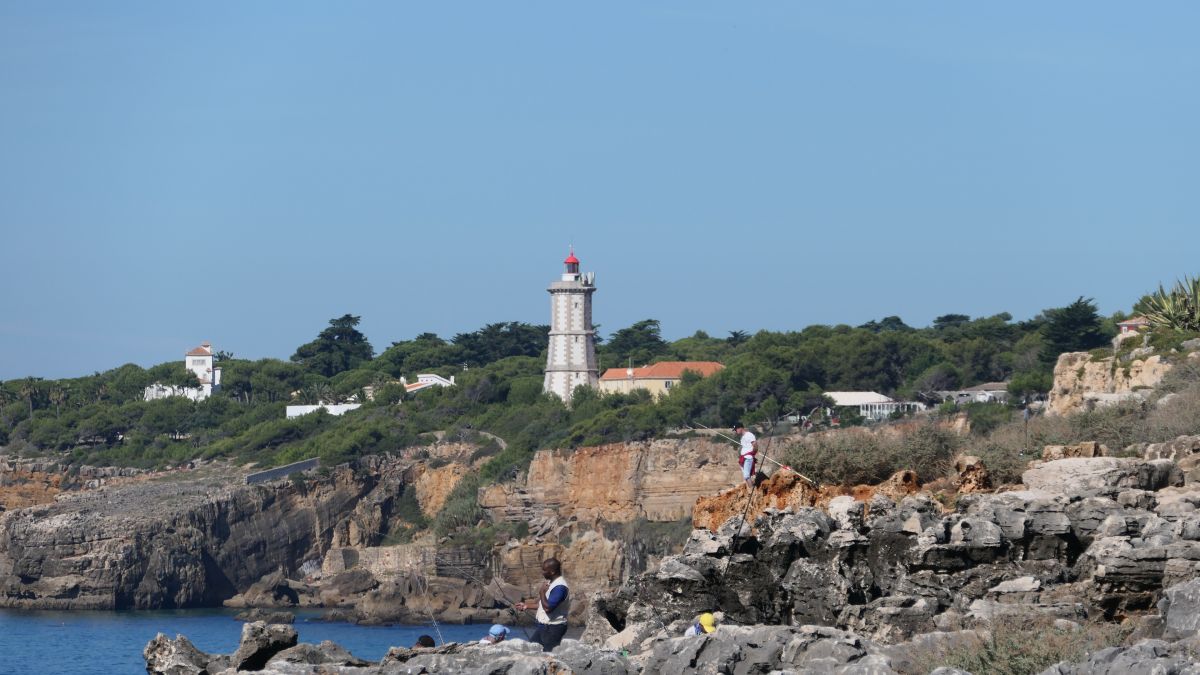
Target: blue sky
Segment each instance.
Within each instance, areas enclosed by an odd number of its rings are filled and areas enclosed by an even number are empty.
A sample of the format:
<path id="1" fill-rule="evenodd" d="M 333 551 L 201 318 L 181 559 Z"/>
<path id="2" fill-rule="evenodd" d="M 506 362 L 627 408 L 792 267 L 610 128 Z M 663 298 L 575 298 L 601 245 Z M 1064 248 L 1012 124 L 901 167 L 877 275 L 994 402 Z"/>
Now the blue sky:
<path id="1" fill-rule="evenodd" d="M 1105 313 L 1126 308 L 1156 284 L 1199 272 L 1200 44 L 1194 38 L 1200 7 L 1187 3 L 822 3 L 308 3 L 16 2 L 0 1 L 0 254 L 7 288 L 0 297 L 0 378 L 77 376 L 131 362 L 148 365 L 176 359 L 204 338 L 241 357 L 287 357 L 335 317 L 353 312 L 377 350 L 427 330 L 447 337 L 497 321 L 549 322 L 547 284 L 558 275 L 569 244 L 597 278 L 595 317 L 605 334 L 644 318 L 659 318 L 667 338 L 735 330 L 792 330 L 816 323 L 859 323 L 893 314 L 919 326 L 944 313 L 1030 315 L 1091 296 Z"/>

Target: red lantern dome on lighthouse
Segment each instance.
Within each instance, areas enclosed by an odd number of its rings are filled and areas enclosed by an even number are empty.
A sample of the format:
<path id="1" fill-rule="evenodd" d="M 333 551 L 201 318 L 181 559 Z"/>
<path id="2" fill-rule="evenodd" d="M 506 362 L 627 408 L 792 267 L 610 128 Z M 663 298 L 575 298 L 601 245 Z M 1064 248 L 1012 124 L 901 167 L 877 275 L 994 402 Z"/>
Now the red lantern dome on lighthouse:
<path id="1" fill-rule="evenodd" d="M 564 261 L 566 268 L 566 272 L 569 274 L 579 274 L 579 266 L 580 262 L 575 255 L 572 248 L 569 253 L 569 255 Z"/>

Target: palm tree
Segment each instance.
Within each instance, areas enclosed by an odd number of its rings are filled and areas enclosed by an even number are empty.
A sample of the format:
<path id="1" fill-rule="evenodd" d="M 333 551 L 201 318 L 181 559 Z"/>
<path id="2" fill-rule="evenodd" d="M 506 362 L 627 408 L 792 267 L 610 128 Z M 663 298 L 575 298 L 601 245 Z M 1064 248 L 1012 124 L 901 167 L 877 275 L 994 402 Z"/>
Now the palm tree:
<path id="1" fill-rule="evenodd" d="M 67 393 L 64 387 L 54 386 L 49 393 L 50 400 L 55 404 L 56 412 L 56 418 L 60 418 L 60 407 L 67 397 Z"/>
<path id="2" fill-rule="evenodd" d="M 33 415 L 33 404 L 32 400 L 34 395 L 39 392 L 36 384 L 36 380 L 30 376 L 22 382 L 20 389 L 20 395 L 26 399 L 28 403 L 30 419 Z"/>

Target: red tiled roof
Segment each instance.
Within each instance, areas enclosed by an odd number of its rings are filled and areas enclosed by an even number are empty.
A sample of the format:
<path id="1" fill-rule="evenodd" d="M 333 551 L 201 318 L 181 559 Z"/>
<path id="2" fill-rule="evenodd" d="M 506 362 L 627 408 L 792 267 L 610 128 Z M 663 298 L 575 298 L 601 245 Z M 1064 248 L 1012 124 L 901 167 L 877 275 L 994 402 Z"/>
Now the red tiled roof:
<path id="1" fill-rule="evenodd" d="M 723 369 L 723 364 L 716 362 L 661 362 L 644 367 L 633 369 L 632 379 L 665 379 L 676 380 L 681 379 L 684 371 L 692 371 L 703 377 L 709 376 Z M 609 368 L 599 379 L 608 381 L 630 379 L 626 368 Z"/>
<path id="2" fill-rule="evenodd" d="M 1146 317 L 1142 316 L 1137 316 L 1118 323 L 1117 326 L 1126 325 L 1148 325 L 1150 322 Z"/>
<path id="3" fill-rule="evenodd" d="M 211 350 L 205 346 L 201 346 L 193 349 L 186 353 L 186 356 L 211 356 L 212 354 Z"/>

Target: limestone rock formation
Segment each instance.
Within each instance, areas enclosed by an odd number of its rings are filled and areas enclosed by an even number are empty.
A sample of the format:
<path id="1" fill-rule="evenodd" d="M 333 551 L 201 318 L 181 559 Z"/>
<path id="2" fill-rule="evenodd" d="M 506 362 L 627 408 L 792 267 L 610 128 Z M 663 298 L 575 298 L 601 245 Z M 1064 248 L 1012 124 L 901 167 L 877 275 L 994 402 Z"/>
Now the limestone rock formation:
<path id="1" fill-rule="evenodd" d="M 968 455 L 961 455 L 955 459 L 954 468 L 958 475 L 958 493 L 966 494 L 991 491 L 993 487 L 991 476 L 983 462 L 979 457 Z"/>
<path id="2" fill-rule="evenodd" d="M 646 521 L 659 522 L 676 522 L 688 516 L 696 499 L 736 484 L 740 481 L 740 472 L 730 445 L 702 439 L 661 440 L 583 448 L 572 451 L 540 451 L 534 457 L 523 484 L 497 484 L 481 491 L 480 503 L 496 521 L 529 522 L 550 516 L 562 521 L 573 518 L 581 523 Z"/>
<path id="3" fill-rule="evenodd" d="M 1185 435 L 1178 437 L 1172 441 L 1161 443 L 1145 444 L 1141 451 L 1142 456 L 1147 459 L 1170 459 L 1175 461 L 1183 474 L 1185 482 L 1189 484 L 1200 481 L 1200 436 L 1194 435 Z"/>
<path id="4" fill-rule="evenodd" d="M 416 497 L 422 511 L 427 516 L 433 517 L 440 511 L 448 496 L 461 479 L 472 470 L 468 465 L 454 462 L 437 468 L 429 468 L 422 472 L 415 482 Z"/>
<path id="5" fill-rule="evenodd" d="M 1129 400 L 1143 400 L 1147 393 L 1157 387 L 1174 365 L 1161 355 L 1146 355 L 1123 362 L 1115 356 L 1095 361 L 1089 352 L 1071 352 L 1060 355 L 1054 368 L 1054 383 L 1049 395 L 1046 411 L 1046 415 L 1063 415 Z"/>
<path id="6" fill-rule="evenodd" d="M 745 514 L 747 524 L 769 509 L 782 510 L 806 506 L 819 506 L 828 504 L 837 497 L 848 496 L 867 504 L 873 503 L 876 496 L 894 501 L 916 492 L 919 488 L 916 473 L 904 469 L 877 486 L 860 485 L 851 487 L 830 485 L 818 487 L 795 472 L 780 470 L 756 486 L 747 499 L 747 491 L 743 484 L 719 494 L 698 499 L 693 510 L 693 527 L 715 530 L 734 516 Z"/>
<path id="7" fill-rule="evenodd" d="M 165 675 L 206 675 L 208 665 L 213 656 L 199 650 L 184 635 L 177 635 L 175 640 L 171 640 L 161 632 L 144 647 L 143 655 L 147 663 L 147 672 Z"/>
<path id="8" fill-rule="evenodd" d="M 1049 461 L 1070 458 L 1085 458 L 1109 456 L 1110 452 L 1105 445 L 1093 441 L 1069 445 L 1047 445 L 1043 447 L 1042 460 Z"/>
<path id="9" fill-rule="evenodd" d="M 240 645 L 230 659 L 231 666 L 238 671 L 254 671 L 261 670 L 271 658 L 280 652 L 296 645 L 298 641 L 298 634 L 292 626 L 284 624 L 267 624 L 263 622 L 251 622 L 243 625 Z"/>
<path id="10" fill-rule="evenodd" d="M 116 487 L 70 494 L 55 503 L 0 513 L 0 607 L 72 609 L 161 608 L 215 606 L 277 569 L 296 570 L 307 559 L 318 559 L 330 543 L 334 526 L 374 487 L 374 479 L 348 468 L 335 471 L 328 479 L 297 485 L 285 480 L 258 485 L 232 485 L 221 479 L 138 482 Z"/>
<path id="11" fill-rule="evenodd" d="M 1068 459 L 1044 463 L 1025 474 L 1027 490 L 961 495 L 950 514 L 924 493 L 893 501 L 876 495 L 868 505 L 842 497 L 829 502 L 828 512 L 813 507 L 765 508 L 760 516 L 741 525 L 739 512 L 714 529 L 696 529 L 681 555 L 666 558 L 655 573 L 632 578 L 616 593 L 598 598 L 588 621 L 609 624 L 587 629 L 590 635 L 618 634 L 637 622 L 656 621 L 665 624 L 719 608 L 736 623 L 800 624 L 817 623 L 850 630 L 873 640 L 895 642 L 938 629 L 970 628 L 999 614 L 1034 612 L 1074 621 L 1153 609 L 1166 586 L 1195 577 L 1200 569 L 1200 526 L 1194 525 L 1200 491 L 1178 486 L 1178 472 L 1168 460 L 1149 461 L 1100 457 Z"/>

